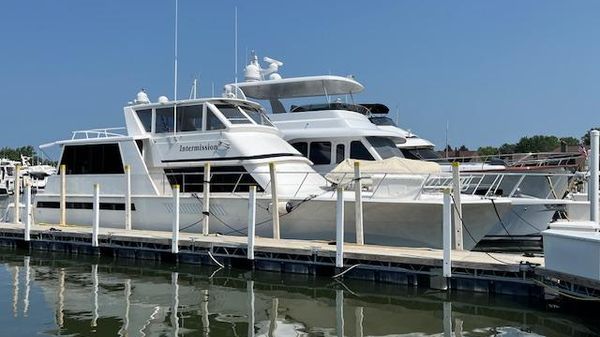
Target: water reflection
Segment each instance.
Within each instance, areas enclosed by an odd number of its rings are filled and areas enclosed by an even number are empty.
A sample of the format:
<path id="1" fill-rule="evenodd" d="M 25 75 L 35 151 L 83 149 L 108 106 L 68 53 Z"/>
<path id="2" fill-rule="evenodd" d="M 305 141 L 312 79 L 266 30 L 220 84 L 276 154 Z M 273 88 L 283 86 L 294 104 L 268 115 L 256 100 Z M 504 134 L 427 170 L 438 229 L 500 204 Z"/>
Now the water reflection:
<path id="1" fill-rule="evenodd" d="M 283 275 L 272 273 L 255 273 L 224 269 L 213 277 L 214 269 L 197 266 L 167 266 L 148 262 L 116 263 L 110 260 L 60 257 L 49 255 L 20 256 L 11 252 L 0 254 L 0 276 L 8 281 L 2 297 L 11 299 L 2 303 L 4 312 L 12 310 L 12 315 L 0 317 L 2 325 L 54 335 L 85 336 L 227 336 L 236 337 L 357 336 L 573 336 L 592 335 L 600 329 L 595 321 L 544 310 L 528 303 L 518 303 L 515 299 L 468 294 L 452 296 L 443 293 L 398 286 L 346 281 L 343 285 L 329 279 L 300 275 Z M 48 327 L 45 311 L 54 312 L 54 323 Z"/>

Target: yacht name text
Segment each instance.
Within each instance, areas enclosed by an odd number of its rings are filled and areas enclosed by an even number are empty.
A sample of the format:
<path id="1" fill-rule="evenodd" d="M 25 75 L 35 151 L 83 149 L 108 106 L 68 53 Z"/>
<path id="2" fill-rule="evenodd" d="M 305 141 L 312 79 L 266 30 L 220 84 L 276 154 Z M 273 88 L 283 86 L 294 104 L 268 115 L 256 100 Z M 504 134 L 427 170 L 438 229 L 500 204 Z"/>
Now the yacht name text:
<path id="1" fill-rule="evenodd" d="M 187 152 L 206 151 L 215 151 L 219 149 L 219 145 L 217 144 L 200 144 L 198 145 L 180 145 L 179 147 L 179 151 L 182 152 Z"/>

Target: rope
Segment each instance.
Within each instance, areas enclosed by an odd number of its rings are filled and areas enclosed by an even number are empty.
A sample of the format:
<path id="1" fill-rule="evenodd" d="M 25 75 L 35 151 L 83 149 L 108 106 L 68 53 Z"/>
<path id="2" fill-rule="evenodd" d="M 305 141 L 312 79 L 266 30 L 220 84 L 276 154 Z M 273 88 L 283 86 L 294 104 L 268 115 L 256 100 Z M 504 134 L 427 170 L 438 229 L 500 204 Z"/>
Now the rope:
<path id="1" fill-rule="evenodd" d="M 214 262 L 221 268 L 224 268 L 224 265 L 220 263 L 220 262 L 216 260 L 210 251 L 207 251 L 209 256 L 212 260 Z"/>
<path id="2" fill-rule="evenodd" d="M 590 296 L 578 296 L 572 295 L 565 291 L 557 287 L 545 284 L 545 283 L 535 279 L 530 279 L 530 280 L 539 285 L 543 287 L 551 290 L 554 291 L 560 295 L 571 299 L 582 301 L 600 301 L 600 297 Z"/>
<path id="3" fill-rule="evenodd" d="M 335 279 L 341 276 L 342 276 L 351 270 L 360 265 L 361 264 L 356 264 L 352 266 L 341 272 L 337 274 L 332 276 L 333 279 Z"/>

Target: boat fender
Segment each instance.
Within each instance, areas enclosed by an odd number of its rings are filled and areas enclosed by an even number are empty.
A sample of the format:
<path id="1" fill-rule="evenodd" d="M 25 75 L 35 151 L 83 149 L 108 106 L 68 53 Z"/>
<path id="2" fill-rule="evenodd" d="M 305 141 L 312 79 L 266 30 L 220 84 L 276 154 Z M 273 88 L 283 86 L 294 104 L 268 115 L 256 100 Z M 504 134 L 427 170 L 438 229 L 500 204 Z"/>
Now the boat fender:
<path id="1" fill-rule="evenodd" d="M 279 215 L 283 215 L 291 212 L 293 208 L 293 206 L 290 202 L 286 202 L 280 201 L 277 206 L 278 212 Z M 273 214 L 272 213 L 272 208 L 273 210 L 272 203 L 269 203 L 268 209 L 269 213 Z"/>

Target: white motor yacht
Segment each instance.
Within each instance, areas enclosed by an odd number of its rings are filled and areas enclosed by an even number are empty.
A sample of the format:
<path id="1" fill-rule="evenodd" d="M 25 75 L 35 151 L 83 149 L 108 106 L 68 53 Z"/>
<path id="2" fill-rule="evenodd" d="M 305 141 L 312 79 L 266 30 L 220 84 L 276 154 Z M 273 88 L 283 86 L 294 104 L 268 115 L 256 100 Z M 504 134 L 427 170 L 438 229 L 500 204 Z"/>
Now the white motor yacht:
<path id="1" fill-rule="evenodd" d="M 132 228 L 138 229 L 171 231 L 173 214 L 171 185 L 179 184 L 181 193 L 181 231 L 200 232 L 203 204 L 202 195 L 204 179 L 210 179 L 210 233 L 241 235 L 246 234 L 249 185 L 256 185 L 258 190 L 256 235 L 268 236 L 272 235 L 271 212 L 276 208 L 280 214 L 281 236 L 285 238 L 331 240 L 335 238 L 335 213 L 336 196 L 327 180 L 312 169 L 311 162 L 285 141 L 263 112 L 261 105 L 247 100 L 228 97 L 170 101 L 163 97 L 151 104 L 144 92 L 140 92 L 136 100 L 124 108 L 127 133 L 121 134 L 113 130 L 91 130 L 74 133 L 71 139 L 53 143 L 63 148 L 59 163 L 66 166 L 66 216 L 68 224 L 90 225 L 92 220 L 92 197 L 94 184 L 99 184 L 101 192 L 100 215 L 101 227 L 124 227 L 126 182 L 125 165 L 130 166 L 132 198 Z M 442 193 L 420 188 L 426 177 L 379 177 L 363 196 L 365 243 L 427 247 L 442 247 Z M 496 209 L 502 215 L 510 206 L 510 200 L 501 198 L 495 201 L 495 210 L 490 199 L 476 196 L 463 199 L 464 247 L 471 250 L 496 222 Z M 59 223 L 60 175 L 49 176 L 45 190 L 35 196 L 35 219 L 37 223 Z M 271 206 L 269 162 L 276 165 L 279 205 Z M 355 237 L 353 207 L 346 207 L 346 239 L 353 242 Z M 211 162 L 211 178 L 203 177 L 203 165 Z M 354 191 L 346 191 L 344 195 L 346 201 L 353 202 Z"/>
<path id="2" fill-rule="evenodd" d="M 274 72 L 282 63 L 265 57 L 271 65 L 266 70 L 259 67 L 258 58 L 254 55 L 246 69 L 245 82 L 227 85 L 238 95 L 269 102 L 271 107 L 270 119 L 282 132 L 284 139 L 313 162 L 315 170 L 325 175 L 345 159 L 377 161 L 395 157 L 439 162 L 443 172 L 451 172 L 450 162 L 443 162 L 435 153 L 432 143 L 396 126 L 386 114 L 390 111 L 384 104 L 354 104 L 355 96 L 365 88 L 353 78 L 329 75 L 285 78 Z M 561 200 L 568 185 L 568 175 L 551 173 L 523 174 L 523 169 L 517 172 L 509 171 L 503 163 L 461 163 L 463 192 L 473 195 L 499 195 L 511 198 L 514 207 L 501 219 L 496 219 L 496 225 L 488 235 L 510 238 L 539 234 L 551 221 L 557 209 L 563 209 L 568 200 Z M 423 185 L 433 188 L 446 188 L 452 183 L 449 179 L 433 177 Z M 297 104 L 303 99 L 313 100 L 305 104 Z"/>

